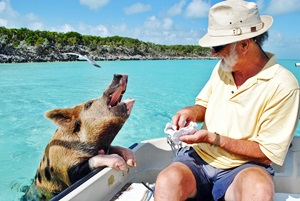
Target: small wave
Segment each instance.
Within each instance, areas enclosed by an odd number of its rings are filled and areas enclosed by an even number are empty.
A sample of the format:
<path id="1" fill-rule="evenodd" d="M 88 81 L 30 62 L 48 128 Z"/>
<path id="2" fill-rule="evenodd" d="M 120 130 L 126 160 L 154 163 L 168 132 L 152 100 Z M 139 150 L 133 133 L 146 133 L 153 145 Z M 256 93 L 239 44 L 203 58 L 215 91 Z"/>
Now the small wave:
<path id="1" fill-rule="evenodd" d="M 21 198 L 29 188 L 31 183 L 33 182 L 33 178 L 29 183 L 28 180 L 25 178 L 20 178 L 17 180 L 15 180 L 10 183 L 10 189 L 12 192 L 14 196 L 13 197 L 14 200 L 18 200 L 21 199 Z M 9 194 L 11 195 L 3 196 L 7 198 L 12 196 L 11 194 Z"/>

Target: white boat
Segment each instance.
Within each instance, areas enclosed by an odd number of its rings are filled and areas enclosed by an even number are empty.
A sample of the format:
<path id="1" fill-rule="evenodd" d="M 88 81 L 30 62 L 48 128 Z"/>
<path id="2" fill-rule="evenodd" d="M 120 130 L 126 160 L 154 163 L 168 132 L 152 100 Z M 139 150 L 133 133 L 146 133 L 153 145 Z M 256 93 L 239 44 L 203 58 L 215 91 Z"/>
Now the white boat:
<path id="1" fill-rule="evenodd" d="M 149 190 L 141 183 L 150 184 L 154 183 L 159 172 L 169 164 L 172 162 L 173 154 L 171 147 L 167 142 L 166 138 L 159 138 L 141 142 L 132 146 L 131 148 L 135 153 L 138 166 L 134 168 L 130 168 L 128 172 L 117 171 L 110 168 L 106 168 L 92 172 L 51 200 L 58 200 L 65 201 L 69 200 L 76 201 L 88 200 L 90 201 L 129 200 L 148 200 L 143 198 Z M 284 165 L 282 166 L 273 165 L 276 173 L 274 178 L 275 184 L 275 201 L 300 201 L 300 136 L 295 136 L 286 158 Z M 114 197 L 128 184 L 132 184 L 135 186 L 130 190 L 126 191 L 117 199 Z"/>
<path id="2" fill-rule="evenodd" d="M 300 67 L 300 62 L 298 62 L 296 63 L 295 64 L 296 67 Z"/>

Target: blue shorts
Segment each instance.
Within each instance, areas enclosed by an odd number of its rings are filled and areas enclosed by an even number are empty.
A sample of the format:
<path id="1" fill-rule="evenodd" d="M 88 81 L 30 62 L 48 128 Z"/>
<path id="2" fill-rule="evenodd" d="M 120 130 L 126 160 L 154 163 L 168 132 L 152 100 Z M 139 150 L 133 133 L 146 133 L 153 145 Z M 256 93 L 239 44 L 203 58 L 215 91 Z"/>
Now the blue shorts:
<path id="1" fill-rule="evenodd" d="M 242 170 L 246 168 L 254 166 L 258 166 L 264 168 L 270 175 L 274 176 L 274 169 L 270 166 L 265 166 L 253 163 L 247 163 L 235 168 L 227 169 L 217 169 L 211 166 L 202 159 L 200 157 L 195 151 L 192 147 L 186 147 L 178 150 L 176 155 L 173 161 L 175 162 L 179 162 L 183 163 L 189 167 L 193 173 L 195 177 L 197 186 L 197 196 L 195 199 L 198 201 L 210 201 L 214 200 L 215 201 L 222 200 L 224 196 L 226 191 L 230 185 L 237 174 Z"/>

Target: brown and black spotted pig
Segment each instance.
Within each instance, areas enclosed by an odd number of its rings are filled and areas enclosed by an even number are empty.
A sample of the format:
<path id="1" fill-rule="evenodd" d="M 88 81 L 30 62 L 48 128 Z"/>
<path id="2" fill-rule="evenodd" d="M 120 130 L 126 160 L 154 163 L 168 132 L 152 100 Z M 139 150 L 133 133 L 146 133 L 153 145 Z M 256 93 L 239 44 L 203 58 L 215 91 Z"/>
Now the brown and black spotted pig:
<path id="1" fill-rule="evenodd" d="M 121 99 L 126 89 L 128 76 L 126 75 L 114 75 L 112 82 L 100 98 L 92 100 L 82 104 L 77 105 L 71 108 L 56 109 L 46 112 L 45 116 L 54 122 L 58 127 L 52 138 L 45 149 L 44 154 L 37 170 L 34 181 L 25 194 L 22 199 L 25 200 L 48 200 L 56 195 L 87 174 L 93 169 L 102 166 L 108 166 L 120 170 L 127 170 L 127 165 L 136 166 L 136 162 L 133 154 L 131 150 L 117 146 L 111 146 L 111 143 L 129 116 L 134 103 L 134 99 L 128 99 L 122 102 Z"/>

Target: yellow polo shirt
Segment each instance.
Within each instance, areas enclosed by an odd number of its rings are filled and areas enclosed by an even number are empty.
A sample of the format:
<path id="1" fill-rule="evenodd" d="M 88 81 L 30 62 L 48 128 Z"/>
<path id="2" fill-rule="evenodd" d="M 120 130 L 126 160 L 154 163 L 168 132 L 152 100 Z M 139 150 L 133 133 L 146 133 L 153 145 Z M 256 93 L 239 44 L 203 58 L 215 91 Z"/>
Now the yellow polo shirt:
<path id="1" fill-rule="evenodd" d="M 261 71 L 255 76 L 249 79 L 241 86 L 237 90 L 232 74 L 222 70 L 218 63 L 214 69 L 209 80 L 197 97 L 195 104 L 201 105 L 207 108 L 204 122 L 202 128 L 212 132 L 216 132 L 221 135 L 236 139 L 244 139 L 258 142 L 263 153 L 274 163 L 282 166 L 283 163 L 298 122 L 300 100 L 299 86 L 296 79 L 292 73 L 278 64 L 277 63 L 274 55 L 269 54 L 270 60 Z M 238 166 L 249 161 L 218 147 L 214 147 L 209 144 L 203 143 L 193 144 L 193 146 L 197 153 L 207 162 L 217 168 L 226 169 Z"/>

